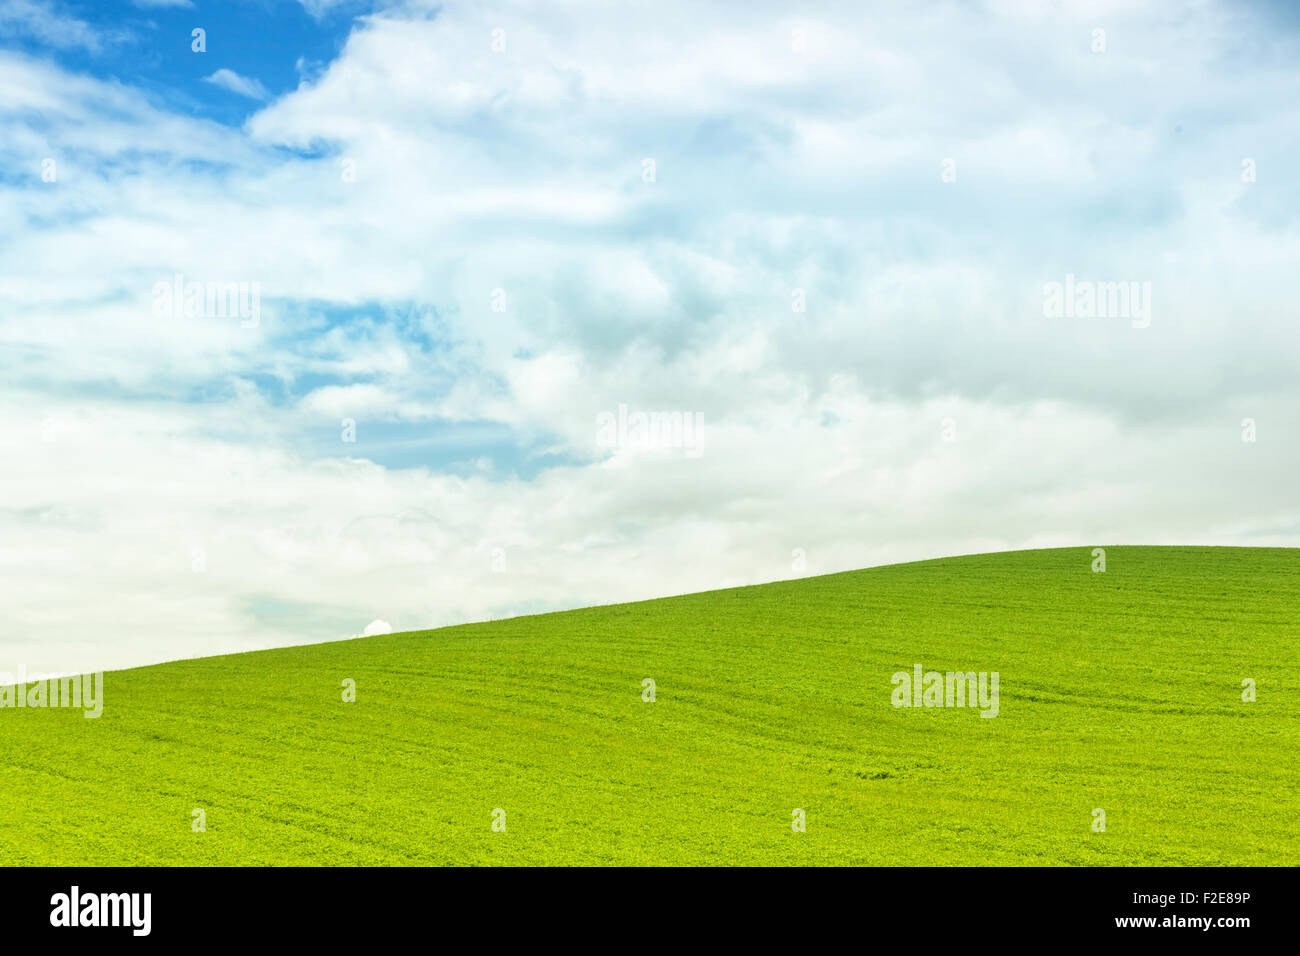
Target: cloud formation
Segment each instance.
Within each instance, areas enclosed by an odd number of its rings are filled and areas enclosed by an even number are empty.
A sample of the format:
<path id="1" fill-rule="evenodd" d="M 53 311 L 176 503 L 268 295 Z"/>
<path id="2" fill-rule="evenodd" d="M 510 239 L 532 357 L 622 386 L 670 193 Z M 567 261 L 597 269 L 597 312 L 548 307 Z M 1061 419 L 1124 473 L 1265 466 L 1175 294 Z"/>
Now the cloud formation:
<path id="1" fill-rule="evenodd" d="M 1193 4 L 1176 24 L 1158 3 L 1054 6 L 1005 2 L 896 9 L 822 3 L 798 16 L 774 4 L 733 11 L 667 4 L 573 4 L 543 14 L 529 4 L 397 4 L 356 21 L 337 59 L 234 129 L 163 106 L 144 90 L 0 51 L 0 359 L 1 435 L 13 453 L 0 510 L 0 594 L 17 634 L 5 650 L 33 670 L 103 667 L 357 634 L 379 607 L 397 630 L 555 608 L 627 600 L 931 556 L 1020 547 L 1106 543 L 1299 544 L 1296 342 L 1289 306 L 1300 203 L 1285 165 L 1297 149 L 1296 32 L 1229 4 Z M 1151 321 L 1045 314 L 1044 286 L 1150 282 Z M 700 420 L 698 455 L 674 441 L 602 443 L 596 423 L 621 408 Z M 258 284 L 261 319 L 251 326 L 206 305 L 236 283 Z M 154 290 L 179 278 L 199 291 L 195 313 L 156 314 Z M 208 79 L 229 89 L 258 82 L 220 69 Z"/>
<path id="2" fill-rule="evenodd" d="M 212 84 L 235 94 L 256 100 L 265 100 L 268 96 L 268 92 L 258 80 L 240 75 L 229 69 L 221 68 L 205 78 L 205 82 Z"/>

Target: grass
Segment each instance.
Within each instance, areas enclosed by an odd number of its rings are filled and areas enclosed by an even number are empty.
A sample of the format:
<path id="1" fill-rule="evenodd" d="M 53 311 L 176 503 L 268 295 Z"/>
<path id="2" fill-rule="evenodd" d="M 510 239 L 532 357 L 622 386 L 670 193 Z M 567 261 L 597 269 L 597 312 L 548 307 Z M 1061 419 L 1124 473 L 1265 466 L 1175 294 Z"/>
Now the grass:
<path id="1" fill-rule="evenodd" d="M 1113 547 L 1104 573 L 1092 573 L 1090 548 L 1027 551 L 929 561 L 651 601 L 333 643 L 178 662 L 107 674 L 103 717 L 89 720 L 73 710 L 0 709 L 0 859 L 9 864 L 806 864 L 1179 865 L 1300 864 L 1300 551 L 1292 549 Z M 978 710 L 891 707 L 892 673 L 925 668 L 1000 672 L 1000 715 L 982 720 Z M 1242 702 L 1243 678 L 1256 680 L 1258 701 Z M 792 832 L 793 809 L 806 811 L 807 832 Z M 1106 811 L 1106 832 L 1092 832 L 1094 807 Z M 342 702 L 344 679 L 356 680 L 356 703 Z M 193 809 L 206 812 L 206 833 L 191 830 Z M 656 701 L 642 701 L 643 678 L 656 681 Z M 506 811 L 506 831 L 491 828 L 496 808 Z"/>

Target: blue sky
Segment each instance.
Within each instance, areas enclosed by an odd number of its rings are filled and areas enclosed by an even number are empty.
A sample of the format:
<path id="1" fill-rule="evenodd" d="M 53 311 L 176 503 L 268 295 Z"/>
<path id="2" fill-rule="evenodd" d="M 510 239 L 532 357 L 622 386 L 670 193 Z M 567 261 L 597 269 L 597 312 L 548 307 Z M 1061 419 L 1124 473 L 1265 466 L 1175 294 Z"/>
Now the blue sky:
<path id="1" fill-rule="evenodd" d="M 68 69 L 83 70 L 101 79 L 114 79 L 147 92 L 171 108 L 233 125 L 241 123 L 259 104 L 251 98 L 210 83 L 207 78 L 222 68 L 257 81 L 272 98 L 294 90 L 304 76 L 312 76 L 336 57 L 351 27 L 352 16 L 371 6 L 368 2 L 304 5 L 292 0 L 233 0 L 204 3 L 187 0 L 35 3 L 24 0 L 0 9 L 0 36 L 8 47 L 51 58 Z M 193 29 L 205 30 L 206 55 L 193 56 Z"/>
<path id="2" fill-rule="evenodd" d="M 9 48 L 47 59 L 66 69 L 138 90 L 157 109 L 223 124 L 234 131 L 267 103 L 318 77 L 341 50 L 356 20 L 376 5 L 366 2 L 270 2 L 266 0 L 201 4 L 188 0 L 140 0 L 118 3 L 33 3 L 23 0 L 0 9 L 0 36 Z M 456 473 L 490 460 L 494 467 L 530 475 L 548 464 L 567 460 L 493 422 L 417 424 L 386 420 L 366 428 L 366 457 L 392 467 L 434 466 Z M 300 301 L 282 303 L 316 328 L 371 328 L 377 323 L 398 330 L 405 347 L 428 354 L 440 350 L 439 327 L 411 320 L 415 312 L 437 313 L 429 304 L 373 300 L 360 302 Z M 283 377 L 269 366 L 246 377 L 272 406 L 295 402 L 316 389 L 366 383 L 374 377 L 354 369 L 347 372 L 313 371 Z M 199 405 L 229 398 L 233 380 L 179 383 L 188 400 Z M 308 427 L 287 436 L 305 454 L 335 452 L 339 436 Z M 92 396 L 113 388 L 104 380 L 91 380 L 64 393 Z M 150 400 L 175 394 L 162 387 L 127 391 L 125 399 Z M 425 376 L 429 388 L 450 385 L 451 373 Z M 320 155 L 322 147 L 286 149 L 296 157 Z M 134 157 L 128 155 L 103 164 L 105 170 L 127 166 Z M 224 168 L 220 158 L 200 163 L 216 173 Z"/>
<path id="3" fill-rule="evenodd" d="M 14 452 L 0 475 L 0 597 L 14 624 L 0 669 L 81 669 L 349 636 L 376 620 L 410 628 L 734 585 L 924 557 L 1024 547 L 1118 543 L 1299 544 L 1295 294 L 1300 188 L 1289 171 L 1300 145 L 1297 19 L 1287 5 L 1006 0 L 898 5 L 603 3 L 96 3 L 0 0 L 0 435 Z M 1105 307 L 1052 314 L 1049 290 L 1068 287 Z M 206 52 L 191 50 L 193 28 L 206 30 Z"/>

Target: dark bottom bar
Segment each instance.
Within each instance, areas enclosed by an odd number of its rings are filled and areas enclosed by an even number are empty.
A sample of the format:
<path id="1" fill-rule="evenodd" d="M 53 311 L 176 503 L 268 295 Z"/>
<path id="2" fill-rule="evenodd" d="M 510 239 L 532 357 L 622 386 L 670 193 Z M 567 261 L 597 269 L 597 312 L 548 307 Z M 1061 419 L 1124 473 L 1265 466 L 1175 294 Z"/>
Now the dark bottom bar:
<path id="1" fill-rule="evenodd" d="M 905 934 L 959 950 L 994 931 L 997 940 L 1124 939 L 1179 945 L 1198 939 L 1229 945 L 1284 932 L 1294 916 L 1297 882 L 1295 869 L 1016 869 L 622 870 L 238 869 L 55 869 L 2 869 L 4 939 L 76 937 L 78 944 L 111 937 L 132 942 L 322 941 L 337 944 L 353 939 L 371 944 L 388 936 L 439 934 L 456 926 L 495 940 L 500 934 L 533 933 L 536 942 L 591 939 L 614 945 L 677 939 L 686 920 L 704 935 L 769 943 L 789 933 L 819 938 L 830 932 L 848 932 L 856 939 Z"/>

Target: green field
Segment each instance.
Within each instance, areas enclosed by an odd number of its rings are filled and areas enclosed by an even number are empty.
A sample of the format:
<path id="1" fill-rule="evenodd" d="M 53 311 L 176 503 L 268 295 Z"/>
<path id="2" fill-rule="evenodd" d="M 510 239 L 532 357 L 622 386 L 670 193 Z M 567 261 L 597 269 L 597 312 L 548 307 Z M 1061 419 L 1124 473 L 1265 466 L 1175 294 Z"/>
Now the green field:
<path id="1" fill-rule="evenodd" d="M 1115 865 L 1300 864 L 1300 551 L 1290 549 L 1108 547 L 1106 573 L 1093 573 L 1090 548 L 1014 552 L 921 562 L 622 605 L 174 663 L 107 674 L 103 717 L 86 720 L 79 711 L 0 709 L 0 857 L 5 864 L 984 864 Z M 891 675 L 917 664 L 939 671 L 998 671 L 999 714 L 986 720 L 977 709 L 893 707 Z M 1256 680 L 1258 700 L 1242 702 L 1244 678 Z M 342 701 L 344 679 L 356 680 L 356 702 Z M 1093 832 L 1093 809 L 1106 811 L 1106 832 Z M 792 830 L 793 809 L 806 812 L 806 833 Z M 206 833 L 191 829 L 194 808 L 206 813 Z M 642 701 L 644 678 L 656 681 L 656 700 Z M 496 808 L 506 811 L 504 833 L 491 827 Z"/>

